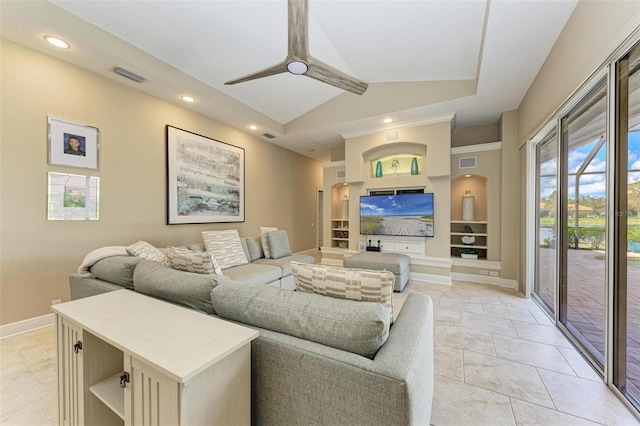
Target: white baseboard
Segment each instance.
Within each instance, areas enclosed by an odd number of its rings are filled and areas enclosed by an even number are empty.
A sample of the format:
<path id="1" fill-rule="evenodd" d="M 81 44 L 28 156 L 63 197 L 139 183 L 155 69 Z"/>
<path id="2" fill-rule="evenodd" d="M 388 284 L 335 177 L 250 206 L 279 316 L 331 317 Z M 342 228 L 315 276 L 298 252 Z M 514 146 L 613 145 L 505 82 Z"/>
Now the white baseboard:
<path id="1" fill-rule="evenodd" d="M 501 283 L 500 286 L 502 287 L 509 288 L 517 290 L 519 290 L 519 283 L 517 280 L 507 279 L 501 279 Z"/>
<path id="2" fill-rule="evenodd" d="M 437 275 L 412 272 L 410 274 L 410 279 L 412 280 L 430 282 L 434 283 L 452 285 L 452 280 L 450 276 Z"/>
<path id="3" fill-rule="evenodd" d="M 452 272 L 451 276 L 453 280 L 486 284 L 493 285 L 505 288 L 518 289 L 518 281 L 514 280 L 507 279 L 503 279 L 499 277 L 486 276 L 482 275 L 470 274 L 456 272 Z"/>
<path id="4" fill-rule="evenodd" d="M 36 317 L 21 321 L 0 326 L 0 339 L 24 333 L 55 324 L 55 313 L 51 313 L 42 316 Z"/>

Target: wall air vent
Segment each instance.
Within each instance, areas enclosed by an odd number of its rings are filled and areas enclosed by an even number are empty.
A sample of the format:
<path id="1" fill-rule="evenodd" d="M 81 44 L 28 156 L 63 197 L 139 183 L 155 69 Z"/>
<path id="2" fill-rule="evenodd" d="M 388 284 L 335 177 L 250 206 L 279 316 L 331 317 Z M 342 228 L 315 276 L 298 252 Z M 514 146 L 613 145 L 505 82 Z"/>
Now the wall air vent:
<path id="1" fill-rule="evenodd" d="M 138 75 L 125 69 L 118 67 L 114 67 L 112 71 L 117 74 L 136 82 L 139 83 L 145 82 L 146 80 L 145 78 Z"/>
<path id="2" fill-rule="evenodd" d="M 261 135 L 267 138 L 272 139 L 276 138 L 276 136 L 272 134 L 268 133 L 264 133 Z"/>
<path id="3" fill-rule="evenodd" d="M 467 157 L 463 158 L 459 158 L 459 168 L 462 169 L 472 168 L 476 168 L 476 157 Z"/>
<path id="4" fill-rule="evenodd" d="M 341 179 L 345 178 L 345 170 L 340 170 L 336 171 L 336 178 Z"/>

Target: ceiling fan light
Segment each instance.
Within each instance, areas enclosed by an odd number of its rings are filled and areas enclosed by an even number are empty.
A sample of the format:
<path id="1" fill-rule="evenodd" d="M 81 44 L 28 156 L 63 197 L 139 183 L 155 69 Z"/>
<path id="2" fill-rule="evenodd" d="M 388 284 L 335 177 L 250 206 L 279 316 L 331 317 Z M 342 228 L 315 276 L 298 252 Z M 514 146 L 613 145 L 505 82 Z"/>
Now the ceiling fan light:
<path id="1" fill-rule="evenodd" d="M 301 61 L 292 61 L 287 64 L 287 69 L 290 73 L 294 74 L 299 75 L 305 74 L 307 72 L 308 68 L 307 64 Z"/>

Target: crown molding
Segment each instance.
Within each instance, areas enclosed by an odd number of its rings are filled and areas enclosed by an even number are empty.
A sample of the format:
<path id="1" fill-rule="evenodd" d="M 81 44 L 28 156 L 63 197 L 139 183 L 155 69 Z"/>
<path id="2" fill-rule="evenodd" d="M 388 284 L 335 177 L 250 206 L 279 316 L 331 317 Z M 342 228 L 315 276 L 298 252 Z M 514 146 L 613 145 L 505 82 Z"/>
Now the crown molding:
<path id="1" fill-rule="evenodd" d="M 502 142 L 493 142 L 491 143 L 486 143 L 469 145 L 451 148 L 451 154 L 461 154 L 479 152 L 483 151 L 500 150 L 501 148 Z"/>
<path id="2" fill-rule="evenodd" d="M 344 167 L 346 164 L 347 163 L 343 160 L 339 160 L 341 161 L 335 161 L 322 163 L 320 164 L 322 168 L 342 167 Z"/>

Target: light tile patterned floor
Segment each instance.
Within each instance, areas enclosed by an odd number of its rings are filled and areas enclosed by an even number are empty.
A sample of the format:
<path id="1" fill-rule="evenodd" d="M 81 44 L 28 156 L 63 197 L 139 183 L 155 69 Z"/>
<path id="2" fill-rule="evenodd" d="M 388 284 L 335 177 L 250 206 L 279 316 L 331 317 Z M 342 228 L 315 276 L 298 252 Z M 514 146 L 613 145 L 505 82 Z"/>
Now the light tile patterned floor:
<path id="1" fill-rule="evenodd" d="M 411 281 L 403 293 L 394 293 L 394 308 L 397 313 L 409 292 L 429 293 L 434 302 L 435 334 L 435 388 L 431 423 L 436 426 L 529 425 L 636 425 L 640 423 L 601 381 L 598 376 L 533 302 L 509 290 L 483 285 L 457 282 L 447 285 Z M 55 339 L 53 326 L 0 341 L 0 425 L 55 425 Z"/>
<path id="2" fill-rule="evenodd" d="M 400 306 L 410 291 L 429 294 L 434 301 L 435 335 L 435 388 L 431 423 L 436 426 L 492 425 L 638 425 L 640 422 L 604 384 L 596 373 L 532 300 L 523 297 L 514 291 L 486 285 L 457 282 L 450 286 L 411 281 L 403 294 L 394 294 L 394 306 Z"/>

